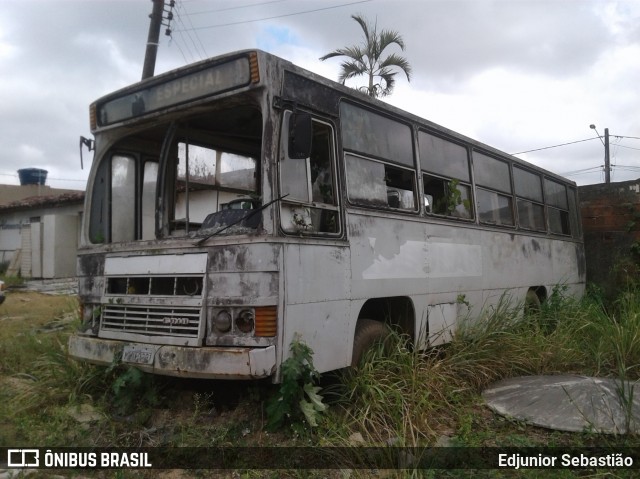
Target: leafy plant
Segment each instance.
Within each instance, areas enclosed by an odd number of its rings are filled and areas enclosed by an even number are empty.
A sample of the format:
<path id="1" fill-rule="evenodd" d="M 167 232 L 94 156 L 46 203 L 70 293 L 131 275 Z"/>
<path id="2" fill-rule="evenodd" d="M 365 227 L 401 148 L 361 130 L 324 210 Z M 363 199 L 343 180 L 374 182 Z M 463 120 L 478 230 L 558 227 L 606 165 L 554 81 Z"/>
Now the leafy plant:
<path id="1" fill-rule="evenodd" d="M 291 356 L 282 363 L 282 381 L 278 394 L 269 401 L 266 410 L 268 418 L 267 429 L 274 430 L 282 427 L 287 420 L 293 423 L 304 418 L 309 425 L 313 427 L 317 426 L 317 421 L 319 414 L 325 411 L 327 407 L 323 402 L 323 398 L 320 394 L 321 388 L 316 385 L 319 379 L 319 375 L 312 362 L 313 351 L 299 339 L 295 339 L 290 346 Z"/>
<path id="2" fill-rule="evenodd" d="M 125 415 L 130 413 L 141 406 L 155 406 L 160 402 L 159 397 L 159 389 L 154 376 L 146 374 L 134 367 L 122 365 L 119 361 L 115 361 L 105 372 L 106 376 L 113 374 L 113 381 L 111 385 L 111 391 L 113 395 L 111 398 L 111 403 L 117 414 Z"/>
<path id="3" fill-rule="evenodd" d="M 468 212 L 470 209 L 470 203 L 468 199 L 463 199 L 461 191 L 458 187 L 460 182 L 458 179 L 452 179 L 447 186 L 447 191 L 448 195 L 447 200 L 447 213 L 452 214 L 456 209 L 459 205 L 463 205 Z"/>

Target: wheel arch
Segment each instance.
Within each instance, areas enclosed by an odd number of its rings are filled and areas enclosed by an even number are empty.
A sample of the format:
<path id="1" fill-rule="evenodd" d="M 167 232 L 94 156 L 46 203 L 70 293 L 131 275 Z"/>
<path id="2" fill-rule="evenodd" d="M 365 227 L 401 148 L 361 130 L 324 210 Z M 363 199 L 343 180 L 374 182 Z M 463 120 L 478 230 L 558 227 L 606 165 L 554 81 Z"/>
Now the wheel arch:
<path id="1" fill-rule="evenodd" d="M 360 309 L 357 320 L 366 319 L 377 321 L 386 324 L 392 329 L 401 334 L 409 336 L 411 340 L 415 340 L 415 307 L 411 298 L 407 296 L 393 296 L 395 297 L 374 298 L 367 300 Z"/>

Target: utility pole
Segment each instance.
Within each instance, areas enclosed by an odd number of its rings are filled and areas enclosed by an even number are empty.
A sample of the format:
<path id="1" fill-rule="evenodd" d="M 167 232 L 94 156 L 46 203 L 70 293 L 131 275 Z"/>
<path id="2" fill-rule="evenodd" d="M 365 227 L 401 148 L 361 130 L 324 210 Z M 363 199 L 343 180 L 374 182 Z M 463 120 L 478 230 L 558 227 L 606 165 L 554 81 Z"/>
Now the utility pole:
<path id="1" fill-rule="evenodd" d="M 164 0 L 152 0 L 153 4 L 153 8 L 150 17 L 150 22 L 149 29 L 142 75 L 142 80 L 154 76 L 155 66 L 159 41 L 160 30 L 163 18 Z"/>
<path id="2" fill-rule="evenodd" d="M 609 129 L 605 127 L 604 132 L 604 136 L 605 158 L 605 166 L 604 164 L 605 172 L 605 183 L 608 184 L 610 183 L 610 154 Z"/>
<path id="3" fill-rule="evenodd" d="M 604 166 L 605 174 L 605 184 L 610 184 L 610 173 L 611 169 L 610 164 L 610 148 L 609 129 L 605 127 L 604 134 L 604 140 L 603 144 L 605 148 L 605 162 Z M 594 130 L 598 136 L 598 137 L 602 143 L 602 138 L 596 128 L 596 124 L 591 124 L 590 128 Z"/>

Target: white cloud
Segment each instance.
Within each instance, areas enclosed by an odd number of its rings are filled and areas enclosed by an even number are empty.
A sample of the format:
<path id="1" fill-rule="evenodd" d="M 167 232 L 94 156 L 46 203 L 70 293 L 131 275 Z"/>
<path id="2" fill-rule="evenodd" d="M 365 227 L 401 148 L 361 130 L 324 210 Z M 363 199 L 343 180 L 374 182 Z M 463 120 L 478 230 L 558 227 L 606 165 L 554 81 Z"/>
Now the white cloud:
<path id="1" fill-rule="evenodd" d="M 349 17 L 355 12 L 377 21 L 380 27 L 398 30 L 403 36 L 414 72 L 410 85 L 398 74 L 395 93 L 385 101 L 511 153 L 591 137 L 590 122 L 619 134 L 640 137 L 638 80 L 640 73 L 640 2 L 632 0 L 517 1 L 495 0 L 380 0 L 339 8 L 248 23 L 238 22 L 327 7 L 323 0 L 286 1 L 243 8 L 232 0 L 178 2 L 171 40 L 161 35 L 156 71 L 160 73 L 192 61 L 240 49 L 261 47 L 325 77 L 337 79 L 340 60 L 318 61 L 319 57 L 333 49 L 361 42 L 360 26 Z M 59 178 L 77 178 L 77 136 L 88 133 L 88 105 L 98 97 L 140 79 L 152 2 L 59 0 L 46 2 L 4 2 L 0 14 L 0 67 L 5 75 L 0 76 L 0 173 L 8 174 L 39 160 Z M 560 173 L 597 165 L 602 162 L 602 145 L 595 141 L 520 156 Z M 640 165 L 636 152 L 622 146 L 640 147 L 640 141 L 624 139 L 617 150 L 615 161 Z M 575 177 L 579 181 L 599 181 L 599 177 Z"/>

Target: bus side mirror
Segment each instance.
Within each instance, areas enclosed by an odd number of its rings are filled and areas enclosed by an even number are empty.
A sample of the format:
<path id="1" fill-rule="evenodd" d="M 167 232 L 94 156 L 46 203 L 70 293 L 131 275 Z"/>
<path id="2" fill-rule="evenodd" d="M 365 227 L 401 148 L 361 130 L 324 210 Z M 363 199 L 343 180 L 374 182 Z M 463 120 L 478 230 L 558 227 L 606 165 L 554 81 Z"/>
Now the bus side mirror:
<path id="1" fill-rule="evenodd" d="M 312 136 L 312 123 L 310 114 L 302 112 L 296 112 L 291 114 L 289 121 L 289 133 L 288 156 L 291 159 L 305 159 L 310 156 Z"/>

